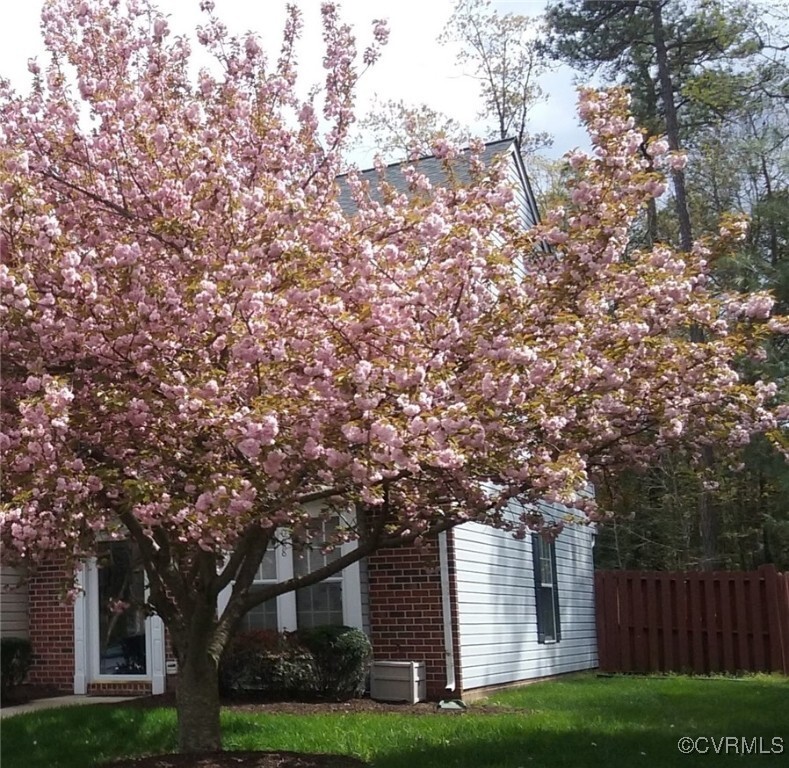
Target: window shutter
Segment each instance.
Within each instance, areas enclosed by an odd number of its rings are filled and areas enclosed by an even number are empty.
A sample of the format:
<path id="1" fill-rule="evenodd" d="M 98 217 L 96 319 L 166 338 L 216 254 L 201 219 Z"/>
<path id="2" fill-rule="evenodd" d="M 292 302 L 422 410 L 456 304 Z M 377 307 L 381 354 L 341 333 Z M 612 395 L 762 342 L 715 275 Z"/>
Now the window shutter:
<path id="1" fill-rule="evenodd" d="M 537 621 L 538 639 L 538 643 L 545 644 L 545 634 L 543 618 L 543 594 L 540 563 L 540 542 L 538 534 L 532 534 L 532 553 L 535 595 L 535 604 Z"/>
<path id="2" fill-rule="evenodd" d="M 552 593 L 554 611 L 555 633 L 555 639 L 557 642 L 561 640 L 561 631 L 560 608 L 559 603 L 556 552 L 555 542 L 552 542 L 550 546 L 551 559 L 552 577 L 553 586 Z"/>

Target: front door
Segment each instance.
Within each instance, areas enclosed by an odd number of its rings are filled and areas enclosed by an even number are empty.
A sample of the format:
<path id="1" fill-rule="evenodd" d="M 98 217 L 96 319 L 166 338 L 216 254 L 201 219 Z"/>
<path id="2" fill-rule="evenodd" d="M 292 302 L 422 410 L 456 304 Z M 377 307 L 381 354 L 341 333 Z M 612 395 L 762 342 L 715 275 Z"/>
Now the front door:
<path id="1" fill-rule="evenodd" d="M 145 596 L 145 584 L 144 571 L 138 552 L 138 547 L 127 541 L 103 542 L 98 551 L 96 574 L 98 583 L 95 592 L 97 622 L 94 649 L 94 667 L 100 677 L 106 676 L 143 677 L 148 675 L 147 623 L 144 606 Z"/>
<path id="2" fill-rule="evenodd" d="M 164 635 L 161 621 L 156 617 L 147 616 L 145 606 L 146 588 L 144 571 L 137 546 L 126 540 L 101 542 L 96 557 L 85 566 L 82 577 L 84 591 L 75 608 L 75 693 L 85 693 L 89 683 L 112 684 L 113 688 L 122 687 L 124 683 L 151 683 L 152 693 L 161 693 L 164 689 Z M 129 686 L 131 692 L 139 687 Z"/>

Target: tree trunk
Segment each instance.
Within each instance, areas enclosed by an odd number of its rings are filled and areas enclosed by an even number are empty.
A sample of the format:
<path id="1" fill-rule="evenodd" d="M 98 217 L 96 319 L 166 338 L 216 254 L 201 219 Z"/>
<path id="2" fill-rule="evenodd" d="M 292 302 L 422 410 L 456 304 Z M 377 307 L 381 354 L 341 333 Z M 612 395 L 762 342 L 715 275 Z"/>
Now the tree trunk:
<path id="1" fill-rule="evenodd" d="M 187 753 L 221 750 L 220 709 L 218 679 L 218 665 L 206 650 L 190 648 L 179 666 L 176 697 L 178 726 L 178 752 Z"/>
<path id="2" fill-rule="evenodd" d="M 680 129 L 663 22 L 662 12 L 663 2 L 659 0 L 651 4 L 654 42 L 659 85 L 665 116 L 667 141 L 671 150 L 676 151 L 680 149 Z M 716 567 L 718 558 L 719 514 L 710 493 L 701 485 L 698 501 L 699 528 L 702 555 L 701 564 L 703 570 L 712 570 Z M 680 236 L 680 250 L 690 253 L 693 243 L 692 230 L 685 183 L 685 176 L 683 170 L 677 169 L 671 171 Z M 702 452 L 702 465 L 704 469 L 711 469 L 714 464 L 714 453 L 712 447 L 705 447 Z M 691 327 L 691 341 L 704 342 L 704 331 L 695 325 Z"/>
<path id="3" fill-rule="evenodd" d="M 650 198 L 647 202 L 647 217 L 648 247 L 654 247 L 658 240 L 658 214 L 656 201 L 654 198 Z"/>
<path id="4" fill-rule="evenodd" d="M 698 505 L 700 538 L 701 544 L 701 558 L 700 563 L 702 570 L 709 571 L 714 570 L 718 567 L 719 551 L 718 543 L 719 537 L 719 516 L 717 507 L 709 491 L 705 489 L 702 482 L 699 494 Z M 702 450 L 702 460 L 704 469 L 711 469 L 714 465 L 714 452 L 710 446 L 704 446 Z"/>
<path id="5" fill-rule="evenodd" d="M 161 560 L 151 551 L 149 565 L 150 602 L 155 611 L 164 621 L 178 664 L 176 695 L 176 706 L 178 726 L 178 752 L 185 753 L 219 751 L 222 747 L 221 735 L 218 664 L 227 639 L 227 632 L 218 628 L 217 599 L 218 557 L 210 552 L 199 550 L 189 555 L 180 555 L 178 568 L 173 567 L 168 557 Z M 126 524 L 130 531 L 139 533 L 143 548 L 150 545 L 137 521 L 132 517 Z"/>
<path id="6" fill-rule="evenodd" d="M 681 150 L 679 123 L 676 104 L 674 100 L 674 92 L 662 15 L 662 2 L 652 2 L 653 36 L 660 94 L 664 110 L 667 142 L 672 151 Z M 689 253 L 693 243 L 690 216 L 687 201 L 684 171 L 675 168 L 671 173 L 675 197 L 676 211 L 679 225 L 680 249 Z"/>

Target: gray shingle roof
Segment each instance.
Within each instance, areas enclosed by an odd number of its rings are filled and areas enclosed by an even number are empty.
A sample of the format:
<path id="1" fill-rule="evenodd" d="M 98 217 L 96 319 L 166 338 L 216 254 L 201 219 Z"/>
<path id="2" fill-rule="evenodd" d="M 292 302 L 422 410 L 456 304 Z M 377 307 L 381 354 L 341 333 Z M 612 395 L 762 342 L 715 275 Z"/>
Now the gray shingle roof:
<path id="1" fill-rule="evenodd" d="M 433 186 L 445 186 L 448 182 L 444 161 L 433 156 L 427 156 L 414 161 L 404 161 L 390 164 L 385 167 L 384 176 L 385 181 L 394 187 L 398 192 L 407 193 L 409 189 L 408 181 L 403 173 L 403 169 L 415 166 L 419 172 L 425 175 Z M 481 158 L 486 166 L 496 157 L 512 150 L 516 145 L 515 139 L 510 138 L 486 143 Z M 453 162 L 453 172 L 460 183 L 470 182 L 469 165 L 470 150 L 464 150 Z M 346 181 L 347 173 L 337 177 L 340 204 L 344 211 L 351 213 L 356 210 Z M 359 171 L 360 180 L 370 182 L 370 193 L 374 200 L 379 197 L 377 189 L 378 173 L 375 168 Z"/>

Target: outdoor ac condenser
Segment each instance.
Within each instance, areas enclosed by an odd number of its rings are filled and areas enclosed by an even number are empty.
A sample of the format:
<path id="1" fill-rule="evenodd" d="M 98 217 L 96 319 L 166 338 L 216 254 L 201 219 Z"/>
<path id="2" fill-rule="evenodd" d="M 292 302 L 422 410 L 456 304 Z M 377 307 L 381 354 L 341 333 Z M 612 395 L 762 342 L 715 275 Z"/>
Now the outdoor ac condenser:
<path id="1" fill-rule="evenodd" d="M 383 701 L 416 703 L 426 699 L 426 685 L 425 666 L 424 662 L 398 661 L 373 661 L 371 668 L 371 679 L 370 686 L 372 699 Z"/>

